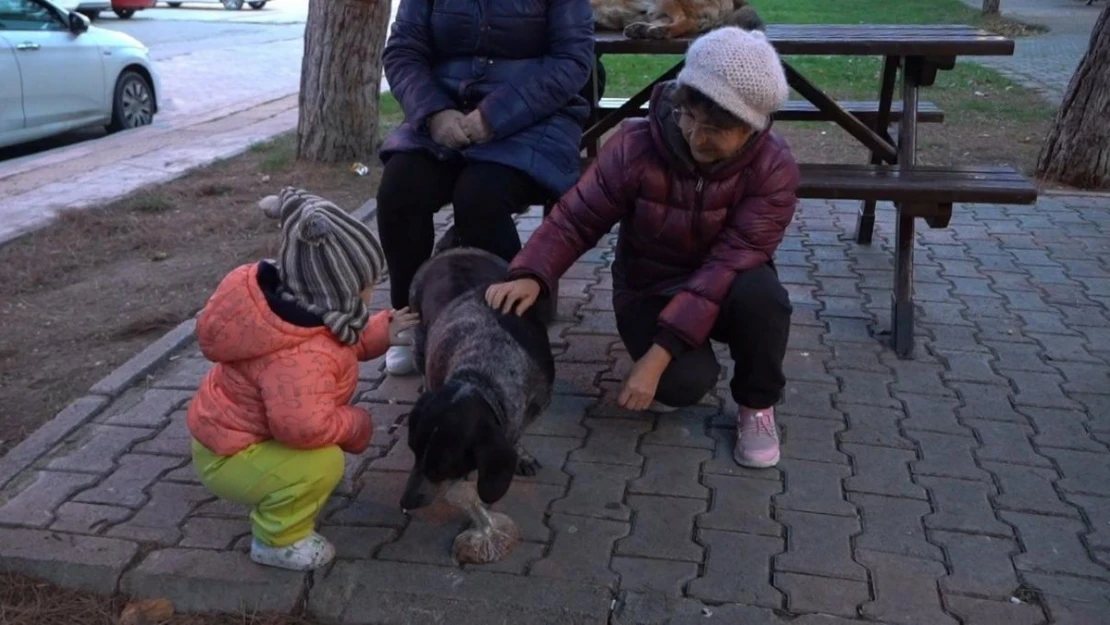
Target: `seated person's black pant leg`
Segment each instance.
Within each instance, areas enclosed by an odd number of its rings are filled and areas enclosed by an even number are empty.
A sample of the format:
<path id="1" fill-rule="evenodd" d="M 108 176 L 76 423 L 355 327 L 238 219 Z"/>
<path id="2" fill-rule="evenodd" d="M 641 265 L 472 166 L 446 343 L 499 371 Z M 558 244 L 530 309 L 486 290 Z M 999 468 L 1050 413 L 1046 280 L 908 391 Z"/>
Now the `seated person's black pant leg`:
<path id="1" fill-rule="evenodd" d="M 521 244 L 511 214 L 524 211 L 539 194 L 538 188 L 529 176 L 509 167 L 490 163 L 467 163 L 462 160 L 441 161 L 426 153 L 416 151 L 394 154 L 385 165 L 377 197 L 377 218 L 379 234 L 389 269 L 392 306 L 398 309 L 408 305 L 408 291 L 417 269 L 431 255 L 435 241 L 433 215 L 447 204 L 453 204 L 455 229 L 463 244 L 484 249 L 509 261 L 520 250 Z"/>
<path id="2" fill-rule="evenodd" d="M 782 367 L 789 336 L 791 309 L 788 295 L 770 264 L 737 274 L 711 335 L 712 339 L 727 344 L 735 364 L 735 372 L 730 384 L 732 395 L 738 405 L 759 410 L 772 406 L 780 399 L 785 380 Z M 683 352 L 673 359 L 661 377 L 656 394 L 657 401 L 668 406 L 677 407 L 694 405 L 713 389 L 720 375 L 720 366 L 709 343 Z M 670 300 L 665 297 L 650 297 L 617 315 L 618 331 L 632 359 L 637 360 L 651 348 L 658 330 L 657 318 Z"/>

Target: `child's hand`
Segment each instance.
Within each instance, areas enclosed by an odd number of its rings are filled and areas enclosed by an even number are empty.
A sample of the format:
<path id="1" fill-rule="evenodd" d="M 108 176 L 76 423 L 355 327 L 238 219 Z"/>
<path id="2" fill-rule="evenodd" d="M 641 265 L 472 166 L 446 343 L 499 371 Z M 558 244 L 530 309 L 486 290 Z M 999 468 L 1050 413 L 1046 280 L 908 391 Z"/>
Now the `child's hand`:
<path id="1" fill-rule="evenodd" d="M 401 309 L 393 311 L 388 328 L 390 345 L 412 345 L 412 337 L 403 337 L 399 336 L 402 332 L 417 325 L 420 321 L 419 314 L 411 311 L 409 306 Z"/>
<path id="2" fill-rule="evenodd" d="M 514 313 L 521 316 L 536 302 L 541 291 L 541 285 L 533 278 L 521 278 L 516 280 L 491 285 L 486 292 L 486 301 L 492 307 L 505 314 Z"/>

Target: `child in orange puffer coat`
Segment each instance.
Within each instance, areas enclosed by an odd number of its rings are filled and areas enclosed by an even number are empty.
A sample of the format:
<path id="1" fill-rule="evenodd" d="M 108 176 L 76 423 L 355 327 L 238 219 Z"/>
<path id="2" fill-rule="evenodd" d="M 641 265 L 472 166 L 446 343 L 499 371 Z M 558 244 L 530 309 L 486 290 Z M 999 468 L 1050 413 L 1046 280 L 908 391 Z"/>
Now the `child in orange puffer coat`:
<path id="1" fill-rule="evenodd" d="M 328 201 L 289 187 L 259 203 L 267 215 L 281 220 L 282 238 L 280 261 L 265 261 L 236 268 L 221 282 L 198 318 L 196 333 L 201 350 L 214 364 L 187 410 L 194 465 L 204 485 L 219 497 L 253 506 L 251 559 L 260 564 L 295 570 L 313 570 L 332 560 L 335 548 L 314 530 L 316 519 L 343 475 L 344 452 L 357 454 L 368 448 L 373 430 L 370 414 L 362 407 L 349 405 L 358 382 L 358 362 L 382 356 L 391 345 L 399 344 L 398 333 L 416 324 L 418 318 L 406 309 L 370 315 L 366 300 L 384 272 L 382 249 L 374 234 L 363 224 Z"/>

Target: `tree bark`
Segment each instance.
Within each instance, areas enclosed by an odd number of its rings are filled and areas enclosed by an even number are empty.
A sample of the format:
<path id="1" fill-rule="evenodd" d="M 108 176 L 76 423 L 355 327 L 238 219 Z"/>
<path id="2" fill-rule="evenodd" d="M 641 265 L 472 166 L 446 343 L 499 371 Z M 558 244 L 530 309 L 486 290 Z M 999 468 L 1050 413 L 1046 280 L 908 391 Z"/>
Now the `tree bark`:
<path id="1" fill-rule="evenodd" d="M 1037 174 L 1043 179 L 1085 189 L 1100 189 L 1110 187 L 1110 121 L 1110 67 L 1110 4 L 1102 12 L 1094 26 L 1088 50 L 1072 78 L 1063 101 L 1038 159 Z"/>
<path id="2" fill-rule="evenodd" d="M 302 65 L 297 142 L 297 159 L 326 163 L 368 161 L 372 158 L 376 148 L 383 46 L 386 38 L 390 6 L 389 0 L 310 0 L 305 32 L 305 44 Z"/>
<path id="3" fill-rule="evenodd" d="M 1000 11 L 1000 0 L 983 0 L 982 5 L 982 15 L 998 15 Z"/>

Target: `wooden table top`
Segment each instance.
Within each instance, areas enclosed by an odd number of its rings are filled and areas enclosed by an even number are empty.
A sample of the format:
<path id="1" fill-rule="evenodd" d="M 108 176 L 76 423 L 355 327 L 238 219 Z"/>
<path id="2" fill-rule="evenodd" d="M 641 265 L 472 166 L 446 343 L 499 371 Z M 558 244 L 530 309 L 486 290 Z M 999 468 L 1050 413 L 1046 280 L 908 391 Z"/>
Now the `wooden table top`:
<path id="1" fill-rule="evenodd" d="M 771 24 L 766 29 L 768 38 L 782 55 L 918 56 L 943 57 L 973 56 L 1009 56 L 1013 54 L 1014 42 L 1009 38 L 965 25 L 833 25 Z M 598 54 L 683 54 L 692 39 L 665 39 L 661 40 L 629 39 L 617 32 L 598 31 L 595 36 L 595 48 Z"/>

